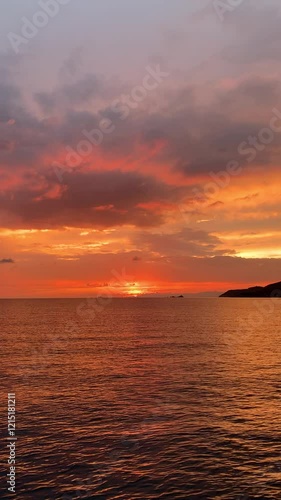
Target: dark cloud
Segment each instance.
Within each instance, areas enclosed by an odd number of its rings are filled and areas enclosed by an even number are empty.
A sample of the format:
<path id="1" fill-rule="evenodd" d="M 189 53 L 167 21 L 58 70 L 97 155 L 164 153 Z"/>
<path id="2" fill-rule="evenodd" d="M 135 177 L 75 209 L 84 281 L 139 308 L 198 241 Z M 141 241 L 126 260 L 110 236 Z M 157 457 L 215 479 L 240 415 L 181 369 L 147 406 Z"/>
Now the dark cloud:
<path id="1" fill-rule="evenodd" d="M 106 227 L 122 225 L 132 225 L 142 227 L 152 227 L 164 223 L 164 215 L 144 206 L 152 202 L 164 202 L 177 203 L 181 196 L 181 188 L 175 188 L 153 178 L 136 172 L 123 172 L 117 170 L 113 171 L 69 172 L 64 174 L 64 183 L 61 188 L 54 174 L 51 170 L 41 182 L 36 178 L 24 183 L 19 187 L 0 194 L 0 212 L 2 216 L 2 224 L 11 224 L 13 219 L 18 227 L 58 227 L 62 226 L 75 227 Z M 55 195 L 51 194 L 55 188 L 60 189 Z"/>
<path id="2" fill-rule="evenodd" d="M 186 203 L 193 200 L 192 188 L 198 185 L 202 176 L 225 169 L 228 162 L 233 159 L 246 160 L 238 155 L 238 145 L 268 125 L 273 107 L 278 107 L 281 95 L 281 87 L 277 78 L 270 76 L 244 75 L 230 86 L 216 85 L 210 82 L 192 85 L 182 79 L 156 95 L 156 103 L 151 107 L 151 96 L 131 112 L 126 120 L 121 120 L 117 113 L 112 110 L 111 99 L 119 97 L 125 86 L 119 82 L 106 82 L 103 76 L 88 74 L 81 78 L 77 77 L 82 60 L 78 54 L 77 65 L 73 53 L 63 66 L 61 77 L 71 76 L 71 81 L 61 82 L 51 93 L 39 92 L 34 97 L 42 112 L 53 117 L 39 117 L 26 104 L 18 86 L 10 76 L 14 62 L 0 55 L 0 67 L 7 68 L 1 76 L 0 89 L 0 178 L 5 185 L 0 195 L 0 208 L 3 225 L 20 224 L 24 227 L 96 226 L 105 227 L 127 224 L 142 227 L 154 227 L 165 222 L 164 210 L 147 208 L 152 202 L 178 205 L 184 198 Z M 65 171 L 61 185 L 49 165 L 58 158 L 64 163 L 65 147 L 70 146 L 75 150 L 83 137 L 82 130 L 98 128 L 102 117 L 109 117 L 115 125 L 115 131 L 105 136 L 99 146 L 93 146 L 93 153 L 83 159 L 79 168 Z M 94 162 L 96 156 L 101 158 L 104 164 L 137 162 L 140 170 L 150 161 L 153 167 L 149 177 L 140 172 L 104 171 L 89 171 L 98 167 Z M 267 168 L 281 156 L 281 134 L 275 134 L 274 141 L 258 153 L 258 161 Z M 160 180 L 163 163 L 172 172 L 179 172 L 190 179 L 188 188 L 177 185 L 172 187 Z M 250 27 L 249 35 L 256 39 L 259 35 L 258 30 Z M 273 11 L 268 10 L 265 19 L 271 19 L 274 26 Z M 272 37 L 277 39 L 279 35 L 274 27 Z M 139 156 L 140 150 L 145 152 L 143 163 Z M 95 107 L 88 106 L 96 98 Z"/>
<path id="3" fill-rule="evenodd" d="M 39 104 L 43 112 L 48 113 L 52 113 L 57 109 L 73 107 L 89 103 L 93 98 L 97 97 L 102 93 L 103 87 L 102 79 L 92 74 L 87 74 L 82 79 L 70 84 L 66 84 L 51 93 L 43 92 L 36 93 L 34 97 L 35 101 Z"/>
<path id="4" fill-rule="evenodd" d="M 116 112 L 111 109 L 110 99 L 107 107 L 100 103 L 100 110 L 88 111 L 88 100 L 95 95 L 100 95 L 103 85 L 96 76 L 87 75 L 80 80 L 63 86 L 52 93 L 38 93 L 35 97 L 45 112 L 54 112 L 56 116 L 55 120 L 40 119 L 25 110 L 19 89 L 14 86 L 0 85 L 0 121 L 1 143 L 8 145 L 15 142 L 15 149 L 9 147 L 10 155 L 0 151 L 0 165 L 40 168 L 40 163 L 45 155 L 55 157 L 67 145 L 75 149 L 81 140 L 86 139 L 81 132 L 85 129 L 89 131 L 98 128 L 102 118 L 106 117 L 112 120 L 115 127 L 114 132 L 105 136 L 97 149 L 93 148 L 93 154 L 98 151 L 102 154 L 105 160 L 117 159 L 136 155 L 140 144 L 153 151 L 157 142 L 162 141 L 163 147 L 154 157 L 155 165 L 165 163 L 189 176 L 224 169 L 229 161 L 239 157 L 238 146 L 251 135 L 255 135 L 269 123 L 272 107 L 278 107 L 281 94 L 281 84 L 276 78 L 264 77 L 245 77 L 230 89 L 215 89 L 208 84 L 195 87 L 184 83 L 176 90 L 166 91 L 165 104 L 150 112 L 144 107 L 132 110 L 128 118 L 122 121 Z M 259 162 L 270 163 L 273 152 L 277 155 L 281 148 L 281 137 L 276 136 L 273 144 L 266 147 L 264 151 L 259 152 Z M 210 95 L 208 102 L 203 105 L 205 93 Z M 12 127 L 6 124 L 11 118 L 16 122 Z M 92 161 L 94 157 L 90 155 L 84 161 Z M 74 109 L 78 104 L 87 109 Z"/>
<path id="5" fill-rule="evenodd" d="M 204 173 L 217 172 L 225 169 L 228 162 L 232 160 L 238 160 L 248 166 L 244 158 L 239 155 L 238 148 L 241 143 L 248 140 L 249 136 L 257 136 L 261 129 L 269 126 L 273 108 L 278 106 L 281 95 L 281 86 L 278 79 L 246 77 L 231 89 L 211 90 L 208 85 L 200 87 L 197 91 L 197 96 L 191 92 L 192 99 L 182 100 L 180 110 L 175 106 L 172 100 L 164 114 L 159 112 L 151 115 L 142 126 L 142 140 L 147 146 L 152 146 L 156 139 L 164 141 L 165 147 L 162 153 L 162 161 L 170 161 L 174 167 L 189 176 L 194 176 Z M 260 163 L 267 164 L 271 162 L 273 153 L 281 150 L 281 134 L 275 134 L 274 141 L 256 154 Z M 202 107 L 200 100 L 204 101 L 204 92 L 212 93 L 209 103 Z"/>
<path id="6" fill-rule="evenodd" d="M 82 137 L 82 130 L 98 127 L 102 114 L 85 111 L 67 111 L 60 121 L 40 120 L 26 111 L 22 105 L 16 106 L 9 92 L 18 99 L 18 93 L 5 87 L 2 101 L 0 88 L 0 113 L 6 119 L 13 117 L 15 123 L 11 126 L 6 123 L 0 124 L 2 134 L 0 146 L 0 168 L 8 176 L 18 168 L 22 171 L 18 185 L 10 189 L 6 188 L 0 196 L 0 206 L 6 225 L 13 219 L 26 226 L 47 227 L 96 225 L 102 227 L 130 224 L 151 227 L 166 221 L 160 211 L 156 212 L 139 206 L 153 202 L 179 204 L 183 198 L 192 202 L 192 182 L 189 187 L 172 187 L 153 177 L 162 163 L 169 164 L 171 170 L 177 170 L 194 179 L 195 187 L 197 176 L 225 169 L 228 161 L 238 158 L 238 145 L 250 135 L 255 135 L 270 122 L 271 110 L 276 104 L 277 95 L 281 95 L 279 82 L 274 79 L 265 78 L 256 80 L 251 77 L 242 81 L 231 91 L 222 90 L 214 92 L 207 107 L 200 106 L 200 96 L 205 90 L 204 86 L 195 92 L 193 88 L 182 89 L 170 96 L 164 108 L 149 114 L 140 110 L 126 120 L 120 122 L 113 133 L 105 137 L 98 149 L 93 145 L 93 154 L 83 160 L 81 167 L 66 171 L 63 176 L 63 185 L 60 185 L 53 170 L 44 166 L 45 156 L 56 158 L 56 153 L 68 144 L 75 150 Z M 119 159 L 122 163 L 126 157 L 135 161 L 139 146 L 145 146 L 147 158 L 152 152 L 155 171 L 151 176 L 144 176 L 140 172 L 102 171 L 86 171 L 82 166 L 90 165 L 98 150 L 105 162 Z M 273 143 L 268 145 L 258 155 L 259 162 L 268 165 L 281 149 L 281 138 L 276 133 Z M 245 119 L 247 105 L 250 113 L 258 102 L 259 119 Z M 157 153 L 153 153 L 155 147 L 160 140 L 163 145 Z M 244 116 L 239 118 L 237 108 L 242 110 Z M 57 194 L 51 194 L 56 188 Z"/>
<path id="7" fill-rule="evenodd" d="M 60 75 L 63 81 L 67 80 L 72 79 L 80 75 L 79 74 L 79 73 L 83 66 L 83 47 L 79 46 L 72 50 L 70 54 L 63 63 L 60 69 Z"/>
<path id="8" fill-rule="evenodd" d="M 141 257 L 137 256 L 134 256 L 132 260 L 135 262 L 138 262 L 142 260 Z"/>
<path id="9" fill-rule="evenodd" d="M 177 233 L 166 234 L 152 233 L 142 233 L 136 238 L 135 242 L 138 244 L 142 244 L 142 248 L 147 251 L 151 251 L 156 252 L 160 255 L 168 257 L 171 256 L 178 256 L 211 257 L 215 255 L 220 255 L 233 253 L 232 251 L 220 248 L 222 247 L 221 241 L 217 237 L 202 230 L 196 230 L 189 228 L 185 228 Z"/>
<path id="10" fill-rule="evenodd" d="M 14 263 L 14 260 L 10 258 L 4 258 L 0 260 L 0 264 L 7 264 Z"/>

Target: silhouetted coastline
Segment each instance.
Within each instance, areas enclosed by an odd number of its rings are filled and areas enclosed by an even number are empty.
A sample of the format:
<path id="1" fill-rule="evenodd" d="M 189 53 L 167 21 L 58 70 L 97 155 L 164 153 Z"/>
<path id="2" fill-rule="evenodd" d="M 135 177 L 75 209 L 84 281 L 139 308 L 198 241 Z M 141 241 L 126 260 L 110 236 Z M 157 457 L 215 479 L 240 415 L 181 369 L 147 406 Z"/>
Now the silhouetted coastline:
<path id="1" fill-rule="evenodd" d="M 275 282 L 277 283 L 270 284 L 264 287 L 260 286 L 251 287 L 246 289 L 229 290 L 221 295 L 219 296 L 221 297 L 254 298 L 264 298 L 277 297 L 281 297 L 281 282 Z"/>

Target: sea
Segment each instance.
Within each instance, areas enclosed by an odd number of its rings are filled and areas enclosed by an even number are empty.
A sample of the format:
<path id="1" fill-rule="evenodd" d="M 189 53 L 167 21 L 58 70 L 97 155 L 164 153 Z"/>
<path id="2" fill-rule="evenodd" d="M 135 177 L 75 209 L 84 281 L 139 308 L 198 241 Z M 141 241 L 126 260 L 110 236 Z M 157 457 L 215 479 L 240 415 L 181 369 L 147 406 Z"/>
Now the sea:
<path id="1" fill-rule="evenodd" d="M 1 437 L 1 499 L 56 500 L 95 499 L 106 500 L 203 499 L 243 500 L 250 499 L 281 499 L 281 299 L 183 298 L 104 298 L 81 299 L 0 300 L 1 348 Z M 8 491 L 11 450 L 15 455 L 15 493 Z M 15 415 L 14 436 L 11 430 L 12 416 Z"/>

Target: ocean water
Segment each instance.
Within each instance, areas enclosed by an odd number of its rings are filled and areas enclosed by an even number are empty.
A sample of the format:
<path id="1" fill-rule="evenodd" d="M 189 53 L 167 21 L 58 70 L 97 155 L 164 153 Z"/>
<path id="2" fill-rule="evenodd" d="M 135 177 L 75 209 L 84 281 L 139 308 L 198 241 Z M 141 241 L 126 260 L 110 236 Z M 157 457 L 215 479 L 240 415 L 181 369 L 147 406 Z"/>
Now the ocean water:
<path id="1" fill-rule="evenodd" d="M 70 500 L 75 499 L 149 500 L 156 499 L 281 499 L 281 300 L 263 299 L 130 299 L 107 300 L 0 300 L 1 350 L 1 433 L 5 445 L 1 447 L 1 498 Z M 7 392 L 16 394 L 16 451 L 17 457 L 16 480 L 16 495 L 8 494 L 6 481 L 8 452 L 7 441 Z"/>

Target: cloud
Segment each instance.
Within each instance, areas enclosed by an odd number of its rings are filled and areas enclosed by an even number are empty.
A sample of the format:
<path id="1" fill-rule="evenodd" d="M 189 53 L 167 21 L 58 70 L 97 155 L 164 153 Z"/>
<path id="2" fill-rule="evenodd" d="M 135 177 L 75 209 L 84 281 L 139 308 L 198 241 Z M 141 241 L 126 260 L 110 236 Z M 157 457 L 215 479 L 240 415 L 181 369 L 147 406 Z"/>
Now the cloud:
<path id="1" fill-rule="evenodd" d="M 280 62 L 280 45 L 281 41 L 280 24 L 280 3 L 275 0 L 270 5 L 270 1 L 264 2 L 254 0 L 248 3 L 244 2 L 245 4 L 243 9 L 237 9 L 234 16 L 232 15 L 228 16 L 227 26 L 229 31 L 231 29 L 235 41 L 231 47 L 227 47 L 223 52 L 223 57 L 225 61 L 235 63 L 239 66 L 247 64 L 248 65 L 266 62 L 266 64 Z"/>
<path id="2" fill-rule="evenodd" d="M 129 81 L 119 82 L 94 73 L 79 74 L 82 67 L 81 49 L 76 49 L 62 65 L 59 83 L 50 92 L 38 91 L 33 94 L 34 102 L 26 102 L 22 92 L 12 76 L 12 70 L 16 63 L 15 58 L 0 57 L 0 66 L 6 68 L 0 83 L 0 178 L 3 183 L 0 199 L 1 218 L 5 227 L 90 227 L 105 227 L 127 225 L 139 227 L 157 227 L 167 221 L 167 205 L 176 208 L 183 199 L 191 206 L 197 203 L 192 189 L 211 179 L 209 173 L 223 170 L 230 160 L 239 158 L 238 145 L 268 125 L 272 108 L 278 106 L 281 88 L 278 78 L 272 73 L 243 72 L 225 80 L 218 78 L 215 83 L 203 79 L 195 85 L 188 82 L 180 72 L 159 92 L 149 94 L 130 114 L 124 121 L 112 109 L 112 99 L 120 98 L 120 92 L 130 89 Z M 52 170 L 53 160 L 65 164 L 67 145 L 77 150 L 77 145 L 84 137 L 81 131 L 97 128 L 103 117 L 111 118 L 115 126 L 114 132 L 105 136 L 101 144 L 93 147 L 92 154 L 82 159 L 81 166 L 65 171 L 61 185 Z M 281 134 L 275 134 L 274 141 L 257 154 L 257 160 L 268 173 L 278 164 L 281 151 Z M 254 178 L 257 174 L 252 165 L 248 165 L 244 156 L 245 170 Z M 266 15 L 273 23 L 273 10 L 266 10 Z M 251 37 L 258 37 L 258 30 L 251 29 Z M 35 103 L 40 105 L 40 115 L 36 114 Z M 237 11 L 239 27 L 244 22 Z"/>
<path id="3" fill-rule="evenodd" d="M 231 88 L 225 87 L 211 88 L 207 83 L 198 87 L 195 93 L 191 89 L 189 95 L 193 98 L 181 99 L 180 108 L 175 97 L 167 101 L 165 113 L 160 110 L 150 115 L 148 119 L 141 125 L 142 135 L 142 142 L 148 147 L 152 147 L 155 140 L 162 141 L 165 145 L 160 153 L 162 162 L 168 161 L 177 170 L 192 178 L 204 174 L 224 170 L 228 162 L 235 159 L 245 164 L 245 169 L 249 168 L 247 162 L 239 155 L 238 148 L 241 143 L 248 140 L 249 136 L 256 136 L 261 129 L 269 126 L 273 108 L 278 106 L 281 93 L 281 82 L 275 78 L 247 76 L 232 82 Z M 276 153 L 281 151 L 281 134 L 275 134 L 274 141 L 257 153 L 258 163 L 269 164 Z M 206 103 L 205 94 L 210 95 Z M 180 100 L 181 92 L 176 94 Z"/>
<path id="4" fill-rule="evenodd" d="M 143 249 L 146 251 L 151 251 L 156 253 L 163 257 L 178 257 L 182 256 L 199 257 L 210 257 L 233 253 L 233 251 L 228 249 L 222 248 L 222 244 L 219 238 L 202 230 L 197 230 L 190 228 L 185 228 L 180 231 L 167 234 L 152 233 L 141 233 L 134 238 L 135 244 L 141 244 Z"/>
<path id="5" fill-rule="evenodd" d="M 132 260 L 135 262 L 140 262 L 142 260 L 141 257 L 137 256 L 134 256 Z"/>
<path id="6" fill-rule="evenodd" d="M 19 90 L 15 87 L 0 86 L 0 117 L 4 118 L 0 126 L 1 137 L 0 150 L 0 176 L 7 185 L 0 194 L 0 209 L 4 226 L 28 228 L 60 227 L 105 227 L 127 225 L 142 227 L 155 227 L 166 222 L 166 204 L 176 207 L 184 199 L 192 204 L 196 200 L 192 190 L 211 172 L 217 172 L 224 169 L 229 161 L 238 157 L 238 145 L 250 135 L 254 135 L 269 123 L 271 110 L 276 104 L 277 98 L 281 93 L 281 86 L 277 78 L 263 77 L 255 78 L 251 76 L 232 82 L 231 89 L 203 84 L 196 88 L 187 84 L 166 91 L 166 101 L 148 114 L 143 108 L 138 109 L 126 120 L 117 120 L 116 130 L 105 137 L 100 146 L 94 146 L 92 154 L 85 158 L 79 167 L 68 169 L 63 176 L 63 184 L 59 183 L 51 166 L 53 161 L 66 157 L 65 145 L 71 146 L 75 150 L 82 137 L 82 130 L 96 128 L 103 116 L 107 116 L 110 109 L 101 106 L 100 110 L 69 110 L 66 98 L 54 119 L 40 119 L 33 113 L 27 111 Z M 257 153 L 259 163 L 269 168 L 276 162 L 281 151 L 281 138 L 277 133 L 273 142 Z M 85 104 L 91 92 L 85 79 L 83 85 L 79 82 L 64 88 L 64 95 L 70 94 L 69 103 L 73 100 Z M 50 110 L 55 102 L 48 93 L 41 99 L 44 107 Z M 163 164 L 170 173 L 169 182 L 161 176 Z M 189 179 L 188 186 L 180 186 L 179 174 Z M 151 172 L 148 176 L 140 171 L 149 163 Z M 147 159 L 139 159 L 139 150 Z M 96 159 L 105 169 L 97 168 Z M 153 203 L 158 203 L 158 209 L 151 208 Z M 245 169 L 251 168 L 244 159 Z M 118 161 L 120 166 L 113 168 Z"/>
<path id="7" fill-rule="evenodd" d="M 34 99 L 39 105 L 44 113 L 50 113 L 58 110 L 57 109 L 73 107 L 83 104 L 88 104 L 92 99 L 101 95 L 104 87 L 102 79 L 92 74 L 87 74 L 81 79 L 70 84 L 66 84 L 50 93 L 46 92 L 39 92 L 34 95 Z"/>
<path id="8" fill-rule="evenodd" d="M 14 260 L 10 258 L 4 258 L 0 260 L 0 264 L 7 264 L 14 263 Z"/>
<path id="9" fill-rule="evenodd" d="M 83 66 L 83 47 L 81 46 L 77 47 L 71 51 L 70 55 L 64 60 L 60 69 L 60 75 L 63 80 L 67 80 L 72 79 L 78 76 L 80 71 Z"/>
<path id="10" fill-rule="evenodd" d="M 103 228 L 122 225 L 131 225 L 141 227 L 154 227 L 164 223 L 164 214 L 150 205 L 152 201 L 159 204 L 168 202 L 171 204 L 178 203 L 182 196 L 182 189 L 174 187 L 138 172 L 124 172 L 116 170 L 112 171 L 69 172 L 64 175 L 64 185 L 60 186 L 53 171 L 51 171 L 44 176 L 37 176 L 22 180 L 22 184 L 0 194 L 0 210 L 2 222 L 2 228 L 11 224 L 23 228 L 82 227 L 96 227 Z"/>

